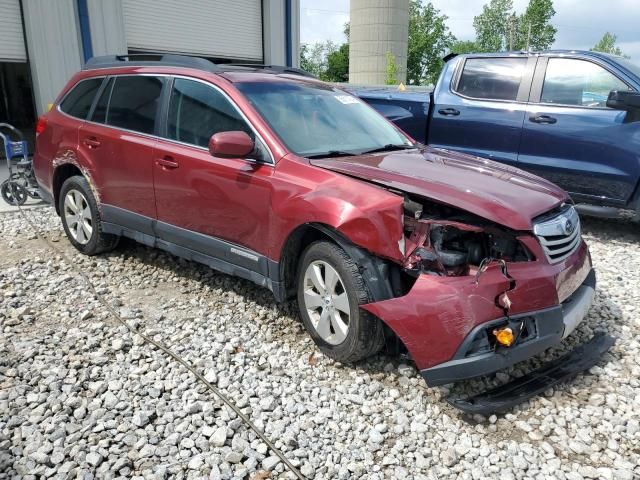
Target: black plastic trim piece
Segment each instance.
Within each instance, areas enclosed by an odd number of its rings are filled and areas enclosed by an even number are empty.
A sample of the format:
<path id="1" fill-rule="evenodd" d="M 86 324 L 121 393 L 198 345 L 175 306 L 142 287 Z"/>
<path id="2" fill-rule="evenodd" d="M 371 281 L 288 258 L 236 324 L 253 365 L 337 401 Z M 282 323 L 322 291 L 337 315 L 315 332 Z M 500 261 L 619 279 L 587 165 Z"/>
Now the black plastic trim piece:
<path id="1" fill-rule="evenodd" d="M 564 329 L 562 307 L 559 305 L 542 311 L 512 317 L 512 321 L 522 317 L 530 317 L 535 319 L 538 332 L 538 337 L 518 345 L 496 351 L 465 357 L 466 352 L 472 343 L 478 331 L 507 322 L 506 317 L 478 325 L 465 339 L 463 343 L 452 360 L 421 371 L 421 374 L 429 386 L 443 385 L 457 381 L 489 374 L 517 363 L 526 360 L 560 342 Z"/>
<path id="2" fill-rule="evenodd" d="M 393 298 L 395 297 L 392 287 L 389 281 L 389 265 L 379 258 L 372 255 L 365 250 L 355 245 L 335 231 L 322 225 L 313 225 L 319 230 L 337 243 L 342 248 L 346 251 L 357 264 L 375 302 Z"/>
<path id="3" fill-rule="evenodd" d="M 112 55 L 93 57 L 88 60 L 83 66 L 83 70 L 90 70 L 104 68 L 143 66 L 172 66 L 190 68 L 212 72 L 218 72 L 223 71 L 214 63 L 204 58 L 192 56 L 171 54 L 134 54 L 130 55 Z M 157 58 L 151 61 L 150 58 Z"/>
<path id="4" fill-rule="evenodd" d="M 53 195 L 48 191 L 46 189 L 39 185 L 38 188 L 38 192 L 41 200 L 45 202 L 46 203 L 53 205 L 54 201 Z"/>
<path id="5" fill-rule="evenodd" d="M 272 291 L 277 301 L 285 301 L 285 287 L 280 278 L 280 264 L 257 252 L 221 239 L 179 227 L 117 207 L 103 204 L 101 210 L 103 232 L 126 237 L 151 247 L 156 247 L 183 258 L 207 265 L 218 271 L 249 280 Z"/>
<path id="6" fill-rule="evenodd" d="M 153 225 L 155 220 L 149 217 L 126 210 L 112 205 L 103 204 L 100 206 L 101 216 L 101 221 L 122 226 L 132 230 L 137 231 L 150 236 L 155 236 Z"/>
<path id="7" fill-rule="evenodd" d="M 449 397 L 444 398 L 450 405 L 467 413 L 486 415 L 503 412 L 535 396 L 560 383 L 570 379 L 580 373 L 593 367 L 615 342 L 615 338 L 600 331 L 589 341 L 579 346 L 569 353 L 548 363 L 539 369 L 529 373 L 506 384 L 467 398 Z"/>

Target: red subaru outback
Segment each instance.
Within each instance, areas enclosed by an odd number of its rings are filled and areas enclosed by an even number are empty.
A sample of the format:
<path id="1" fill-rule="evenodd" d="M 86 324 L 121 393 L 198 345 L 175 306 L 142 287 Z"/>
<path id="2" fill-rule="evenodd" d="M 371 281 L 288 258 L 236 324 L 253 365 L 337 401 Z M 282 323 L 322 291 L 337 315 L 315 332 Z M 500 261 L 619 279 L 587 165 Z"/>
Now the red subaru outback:
<path id="1" fill-rule="evenodd" d="M 122 235 L 269 288 L 280 302 L 296 297 L 306 329 L 323 352 L 339 361 L 357 361 L 394 344 L 407 351 L 430 386 L 491 373 L 526 359 L 562 341 L 584 317 L 594 297 L 595 277 L 587 247 L 581 237 L 579 218 L 565 192 L 550 183 L 523 171 L 478 158 L 427 147 L 417 144 L 362 101 L 337 88 L 286 67 L 216 65 L 204 59 L 167 55 L 153 61 L 122 57 L 96 57 L 71 79 L 49 112 L 38 120 L 35 172 L 44 196 L 54 204 L 71 244 L 88 256 L 113 249 Z M 455 406 L 471 412 L 489 412 L 503 409 L 593 365 L 613 340 L 598 334 L 592 341 L 538 371 L 472 398 L 450 399 Z"/>

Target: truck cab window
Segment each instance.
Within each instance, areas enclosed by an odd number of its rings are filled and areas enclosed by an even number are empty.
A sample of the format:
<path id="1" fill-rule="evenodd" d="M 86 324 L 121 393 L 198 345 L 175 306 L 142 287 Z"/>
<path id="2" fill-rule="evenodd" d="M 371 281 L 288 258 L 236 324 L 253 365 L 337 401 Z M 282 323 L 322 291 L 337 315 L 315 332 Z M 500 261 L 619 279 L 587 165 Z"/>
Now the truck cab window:
<path id="1" fill-rule="evenodd" d="M 569 58 L 550 58 L 547 66 L 540 103 L 578 106 L 596 108 L 605 108 L 608 95 L 611 90 L 629 90 L 628 86 L 614 75 L 602 67 L 589 61 Z"/>
<path id="2" fill-rule="evenodd" d="M 466 60 L 456 90 L 460 94 L 468 97 L 480 99 L 516 101 L 520 85 L 527 63 L 527 58 L 508 58 L 490 57 L 488 58 L 470 58 Z"/>

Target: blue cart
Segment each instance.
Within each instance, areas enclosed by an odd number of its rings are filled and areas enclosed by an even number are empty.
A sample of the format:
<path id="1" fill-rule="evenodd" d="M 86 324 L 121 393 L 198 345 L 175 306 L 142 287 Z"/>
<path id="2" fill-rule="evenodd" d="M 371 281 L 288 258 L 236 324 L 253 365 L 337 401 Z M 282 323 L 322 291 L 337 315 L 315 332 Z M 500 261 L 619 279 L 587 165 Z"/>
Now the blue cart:
<path id="1" fill-rule="evenodd" d="M 3 182 L 0 186 L 0 192 L 5 202 L 13 206 L 23 205 L 29 197 L 34 199 L 40 198 L 38 185 L 33 170 L 32 162 L 28 155 L 28 145 L 21 132 L 10 124 L 0 123 L 0 139 L 2 139 L 9 175 L 8 179 Z"/>

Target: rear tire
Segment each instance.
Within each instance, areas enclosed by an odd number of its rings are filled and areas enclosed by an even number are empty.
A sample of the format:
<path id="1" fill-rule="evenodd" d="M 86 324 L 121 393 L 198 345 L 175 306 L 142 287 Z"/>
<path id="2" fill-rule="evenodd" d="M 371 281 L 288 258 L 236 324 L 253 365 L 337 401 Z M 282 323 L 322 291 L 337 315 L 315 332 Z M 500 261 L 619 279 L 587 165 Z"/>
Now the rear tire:
<path id="1" fill-rule="evenodd" d="M 301 316 L 306 329 L 324 354 L 340 362 L 353 362 L 361 360 L 378 352 L 384 344 L 383 324 L 369 313 L 359 308 L 359 305 L 371 302 L 372 298 L 357 265 L 343 249 L 336 245 L 327 241 L 319 241 L 312 244 L 304 251 L 298 272 L 297 298 Z"/>
<path id="2" fill-rule="evenodd" d="M 81 176 L 74 176 L 69 178 L 63 183 L 58 200 L 59 210 L 65 232 L 72 245 L 80 252 L 87 255 L 94 255 L 113 250 L 117 245 L 120 237 L 102 232 L 102 225 L 97 202 L 87 180 Z"/>

